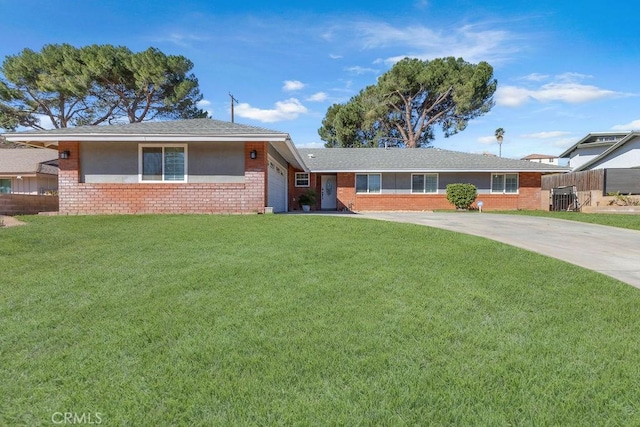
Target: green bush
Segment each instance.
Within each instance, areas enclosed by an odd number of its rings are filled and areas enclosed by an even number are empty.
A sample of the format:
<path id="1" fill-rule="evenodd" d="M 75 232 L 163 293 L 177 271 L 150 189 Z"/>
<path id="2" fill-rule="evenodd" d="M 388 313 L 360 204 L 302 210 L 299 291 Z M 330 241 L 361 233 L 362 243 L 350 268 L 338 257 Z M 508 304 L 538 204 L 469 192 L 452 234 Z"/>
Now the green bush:
<path id="1" fill-rule="evenodd" d="M 477 188 L 472 184 L 467 184 L 457 183 L 455 184 L 448 184 L 446 187 L 447 200 L 451 203 L 458 209 L 468 209 L 470 205 L 474 202 L 477 196 Z"/>

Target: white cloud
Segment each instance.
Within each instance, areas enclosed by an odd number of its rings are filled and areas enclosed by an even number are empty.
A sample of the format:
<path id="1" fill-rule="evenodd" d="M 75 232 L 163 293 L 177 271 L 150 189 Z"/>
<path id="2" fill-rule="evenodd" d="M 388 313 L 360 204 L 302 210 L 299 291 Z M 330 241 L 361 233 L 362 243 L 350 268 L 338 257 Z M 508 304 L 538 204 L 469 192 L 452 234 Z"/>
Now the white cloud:
<path id="1" fill-rule="evenodd" d="M 330 54 L 329 53 L 329 58 L 334 59 L 340 59 L 344 57 L 342 55 Z"/>
<path id="2" fill-rule="evenodd" d="M 240 103 L 235 107 L 234 112 L 240 117 L 247 118 L 268 123 L 295 119 L 301 114 L 305 114 L 309 111 L 297 98 L 290 98 L 286 100 L 275 102 L 275 109 L 262 109 L 254 107 L 247 103 Z"/>
<path id="3" fill-rule="evenodd" d="M 547 80 L 550 76 L 548 75 L 536 73 L 532 73 L 528 75 L 521 78 L 521 80 L 534 81 L 540 81 Z"/>
<path id="4" fill-rule="evenodd" d="M 295 80 L 286 80 L 288 81 L 284 81 L 284 84 L 282 90 L 287 92 L 292 91 L 297 91 L 303 89 L 305 86 L 305 84 L 299 81 Z"/>
<path id="5" fill-rule="evenodd" d="M 368 73 L 378 73 L 378 70 L 372 68 L 368 68 L 359 66 L 354 66 L 346 68 L 346 71 L 358 75 L 360 75 Z"/>
<path id="6" fill-rule="evenodd" d="M 578 138 L 561 138 L 557 140 L 553 142 L 552 141 L 552 146 L 560 148 L 564 150 L 564 149 L 568 148 L 577 142 Z"/>
<path id="7" fill-rule="evenodd" d="M 620 124 L 612 126 L 611 130 L 618 131 L 627 131 L 636 130 L 640 129 L 640 119 L 629 122 L 629 123 L 625 124 Z"/>
<path id="8" fill-rule="evenodd" d="M 545 103 L 555 101 L 572 104 L 584 103 L 603 99 L 627 96 L 632 96 L 632 94 L 613 91 L 582 83 L 582 80 L 593 78 L 593 76 L 574 72 L 567 72 L 552 77 L 534 73 L 519 79 L 538 83 L 548 79 L 548 82 L 538 87 L 528 86 L 517 86 L 511 85 L 499 86 L 496 92 L 496 103 L 503 106 L 514 107 L 522 105 L 529 101 L 534 100 Z"/>
<path id="9" fill-rule="evenodd" d="M 317 102 L 323 102 L 327 99 L 328 95 L 324 92 L 318 92 L 314 94 L 307 98 L 308 101 Z"/>
<path id="10" fill-rule="evenodd" d="M 405 53 L 384 59 L 385 63 L 392 64 L 406 57 L 411 57 L 426 60 L 447 56 L 461 57 L 470 62 L 488 61 L 493 64 L 507 60 L 516 52 L 520 50 L 519 42 L 513 34 L 505 30 L 496 30 L 494 25 L 490 28 L 484 29 L 482 25 L 464 25 L 437 31 L 424 26 L 395 27 L 385 22 L 362 22 L 353 24 L 359 34 L 356 35 L 365 49 L 374 49 L 392 47 L 397 51 L 404 50 Z"/>
<path id="11" fill-rule="evenodd" d="M 214 112 L 212 108 L 211 107 L 212 103 L 210 101 L 203 99 L 196 104 L 198 108 L 207 111 L 210 117 L 214 117 Z"/>
<path id="12" fill-rule="evenodd" d="M 540 132 L 531 134 L 525 134 L 521 135 L 521 138 L 530 139 L 546 139 L 557 138 L 571 134 L 570 132 L 562 131 L 542 131 L 544 132 Z"/>
<path id="13" fill-rule="evenodd" d="M 520 106 L 532 100 L 536 100 L 540 102 L 551 102 L 555 101 L 572 104 L 583 103 L 614 97 L 626 96 L 626 94 L 610 90 L 603 89 L 592 85 L 585 85 L 577 82 L 565 81 L 548 83 L 536 88 L 530 88 L 514 86 L 503 86 L 498 88 L 495 95 L 497 105 L 512 107 Z M 559 77 L 559 80 L 563 80 L 568 77 L 565 75 Z"/>
<path id="14" fill-rule="evenodd" d="M 495 136 L 487 136 L 483 137 L 479 137 L 478 140 L 479 143 L 488 145 L 489 144 L 497 143 Z"/>

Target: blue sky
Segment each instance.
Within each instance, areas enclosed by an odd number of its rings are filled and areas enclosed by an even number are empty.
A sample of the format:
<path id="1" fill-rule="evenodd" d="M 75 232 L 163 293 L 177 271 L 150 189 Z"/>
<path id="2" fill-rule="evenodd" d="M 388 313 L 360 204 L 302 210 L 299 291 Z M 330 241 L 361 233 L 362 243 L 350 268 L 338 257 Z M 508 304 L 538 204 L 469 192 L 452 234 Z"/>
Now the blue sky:
<path id="1" fill-rule="evenodd" d="M 505 128 L 502 156 L 517 158 L 534 153 L 557 155 L 590 132 L 640 129 L 640 46 L 636 32 L 635 11 L 629 3 L 554 0 L 466 1 L 411 0 L 396 2 L 371 0 L 329 1 L 178 1 L 64 1 L 0 0 L 2 27 L 0 34 L 0 58 L 18 53 L 25 48 L 36 50 L 53 43 L 124 45 L 137 52 L 153 46 L 166 53 L 183 55 L 191 60 L 204 97 L 203 105 L 216 119 L 230 120 L 230 92 L 239 102 L 235 107 L 235 122 L 289 132 L 297 146 L 323 146 L 317 131 L 329 105 L 346 101 L 405 56 L 427 59 L 448 56 L 462 57 L 469 62 L 489 61 L 498 82 L 494 108 L 486 115 L 471 121 L 466 130 L 448 139 L 437 133 L 434 147 L 477 153 L 499 153 L 494 131 L 499 127 Z"/>

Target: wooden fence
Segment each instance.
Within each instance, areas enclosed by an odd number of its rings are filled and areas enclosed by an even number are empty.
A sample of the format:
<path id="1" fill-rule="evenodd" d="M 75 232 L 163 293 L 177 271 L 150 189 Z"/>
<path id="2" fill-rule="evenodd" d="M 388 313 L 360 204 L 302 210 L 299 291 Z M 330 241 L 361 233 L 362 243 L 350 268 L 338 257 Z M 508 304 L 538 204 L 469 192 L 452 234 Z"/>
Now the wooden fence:
<path id="1" fill-rule="evenodd" d="M 56 195 L 33 195 L 11 194 L 0 194 L 0 215 L 36 214 L 40 212 L 53 212 L 58 211 L 59 205 L 59 197 Z"/>
<path id="2" fill-rule="evenodd" d="M 604 192 L 605 186 L 605 169 L 597 169 L 595 170 L 591 170 L 564 174 L 542 175 L 542 190 L 549 190 L 561 187 L 575 186 L 577 191 L 591 191 L 598 190 Z"/>

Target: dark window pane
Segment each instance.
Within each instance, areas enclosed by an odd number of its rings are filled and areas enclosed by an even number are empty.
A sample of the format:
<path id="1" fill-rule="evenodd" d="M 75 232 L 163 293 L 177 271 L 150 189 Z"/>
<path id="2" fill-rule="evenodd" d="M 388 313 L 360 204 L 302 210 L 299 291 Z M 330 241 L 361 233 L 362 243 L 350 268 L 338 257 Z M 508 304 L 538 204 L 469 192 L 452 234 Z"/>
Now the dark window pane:
<path id="1" fill-rule="evenodd" d="M 142 147 L 142 180 L 162 180 L 162 147 Z"/>

